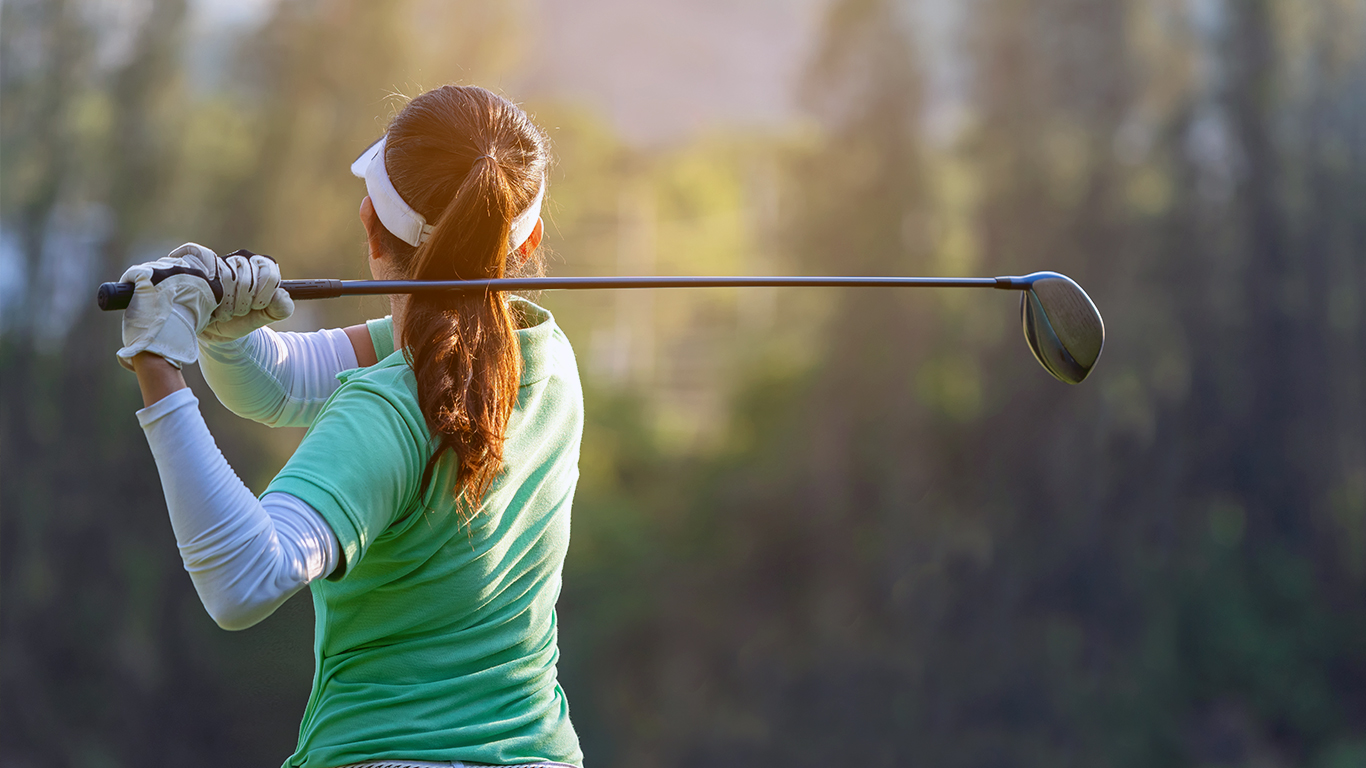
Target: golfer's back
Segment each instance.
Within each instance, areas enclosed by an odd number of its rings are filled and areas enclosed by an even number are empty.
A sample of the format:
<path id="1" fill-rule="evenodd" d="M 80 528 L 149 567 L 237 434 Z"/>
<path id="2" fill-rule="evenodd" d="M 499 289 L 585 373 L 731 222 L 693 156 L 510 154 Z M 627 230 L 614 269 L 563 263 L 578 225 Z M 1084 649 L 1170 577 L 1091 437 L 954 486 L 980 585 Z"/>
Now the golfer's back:
<path id="1" fill-rule="evenodd" d="M 345 561 L 333 578 L 312 583 L 317 622 L 315 678 L 297 749 L 286 765 L 330 767 L 363 760 L 394 759 L 512 764 L 546 760 L 581 763 L 582 758 L 555 671 L 558 657 L 555 611 L 568 539 L 582 423 L 582 396 L 572 349 L 548 312 L 517 299 L 529 326 L 517 332 L 524 370 L 505 445 L 505 472 L 496 480 L 477 513 L 462 515 L 452 496 L 456 467 L 454 453 L 443 454 L 424 495 L 418 490 L 431 439 L 418 408 L 415 381 L 401 351 L 373 366 L 348 373 L 295 455 L 269 488 L 298 495 L 313 504 L 336 530 Z M 313 442 L 342 450 L 309 452 Z"/>

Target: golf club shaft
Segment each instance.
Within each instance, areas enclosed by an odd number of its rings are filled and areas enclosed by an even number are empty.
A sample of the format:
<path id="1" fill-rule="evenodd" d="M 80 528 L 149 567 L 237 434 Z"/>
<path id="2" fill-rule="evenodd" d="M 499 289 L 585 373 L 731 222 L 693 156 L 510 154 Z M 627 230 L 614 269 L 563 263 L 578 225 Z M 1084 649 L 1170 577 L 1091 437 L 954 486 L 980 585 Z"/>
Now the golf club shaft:
<path id="1" fill-rule="evenodd" d="M 352 280 L 319 279 L 282 281 L 281 285 L 293 299 L 319 299 L 345 296 L 436 293 L 440 292 L 573 290 L 592 289 L 752 287 L 889 287 L 912 288 L 992 288 L 1010 290 L 1027 290 L 1030 282 L 1018 277 L 970 278 L 948 277 L 761 276 L 640 276 L 636 277 L 572 277 L 508 278 L 460 281 Z M 121 310 L 127 307 L 134 291 L 133 283 L 103 283 L 96 296 L 102 310 Z"/>

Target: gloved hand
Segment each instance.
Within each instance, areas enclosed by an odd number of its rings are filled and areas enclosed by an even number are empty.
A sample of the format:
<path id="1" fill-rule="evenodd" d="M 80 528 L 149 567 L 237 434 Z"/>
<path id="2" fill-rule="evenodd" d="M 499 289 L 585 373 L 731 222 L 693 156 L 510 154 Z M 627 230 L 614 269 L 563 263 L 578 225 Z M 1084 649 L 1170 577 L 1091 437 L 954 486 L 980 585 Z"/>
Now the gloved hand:
<path id="1" fill-rule="evenodd" d="M 200 331 L 199 338 L 206 343 L 224 342 L 238 339 L 265 325 L 288 318 L 294 310 L 294 304 L 286 291 L 279 287 L 281 280 L 279 265 L 272 257 L 239 250 L 221 258 L 219 274 L 222 280 L 224 296 L 208 325 Z"/>
<path id="2" fill-rule="evenodd" d="M 197 360 L 198 350 L 196 336 L 209 321 L 222 296 L 219 278 L 221 262 L 211 250 L 193 243 L 186 243 L 159 260 L 129 267 L 120 280 L 135 283 L 134 294 L 123 316 L 123 347 L 117 353 L 120 363 L 131 370 L 133 357 L 144 351 L 162 356 L 178 368 Z M 162 280 L 154 283 L 154 273 L 157 269 L 163 271 Z"/>

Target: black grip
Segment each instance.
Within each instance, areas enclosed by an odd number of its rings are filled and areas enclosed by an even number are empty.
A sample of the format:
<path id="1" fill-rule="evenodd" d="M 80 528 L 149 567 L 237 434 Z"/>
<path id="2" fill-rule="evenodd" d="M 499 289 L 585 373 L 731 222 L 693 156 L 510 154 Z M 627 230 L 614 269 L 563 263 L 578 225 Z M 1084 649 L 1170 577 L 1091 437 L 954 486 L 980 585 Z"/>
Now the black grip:
<path id="1" fill-rule="evenodd" d="M 97 303 L 100 309 L 106 311 L 123 310 L 127 308 L 134 293 L 135 287 L 133 283 L 121 283 L 107 282 L 100 285 L 97 292 Z"/>
<path id="2" fill-rule="evenodd" d="M 123 310 L 127 308 L 135 291 L 135 284 L 130 282 L 120 283 L 102 283 L 97 290 L 97 303 L 100 309 L 106 311 Z M 202 278 L 209 284 L 216 302 L 221 302 L 224 294 L 221 280 L 217 277 L 210 279 L 200 270 L 182 266 L 175 266 L 168 268 L 158 268 L 153 270 L 151 281 L 153 286 L 174 275 L 186 274 Z"/>
<path id="3" fill-rule="evenodd" d="M 281 288 L 285 289 L 292 299 L 301 300 L 312 299 L 335 298 L 341 296 L 343 287 L 342 281 L 334 279 L 305 279 L 303 280 L 286 280 L 281 282 Z"/>

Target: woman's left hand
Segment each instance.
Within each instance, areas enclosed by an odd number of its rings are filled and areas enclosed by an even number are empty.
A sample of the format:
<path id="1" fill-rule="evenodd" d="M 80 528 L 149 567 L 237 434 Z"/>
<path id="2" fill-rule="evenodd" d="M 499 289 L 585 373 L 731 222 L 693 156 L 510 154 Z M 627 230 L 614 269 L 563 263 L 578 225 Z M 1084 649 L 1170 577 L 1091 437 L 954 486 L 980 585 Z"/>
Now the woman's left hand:
<path id="1" fill-rule="evenodd" d="M 198 348 L 196 337 L 209 321 L 222 296 L 217 257 L 210 249 L 188 242 L 161 259 L 129 267 L 120 280 L 135 283 L 134 294 L 123 316 L 123 346 L 118 353 L 120 363 L 131 370 L 133 357 L 143 352 L 159 355 L 178 368 L 197 360 Z M 154 272 L 162 271 L 162 279 L 154 283 Z M 220 285 L 217 295 L 213 287 Z"/>

